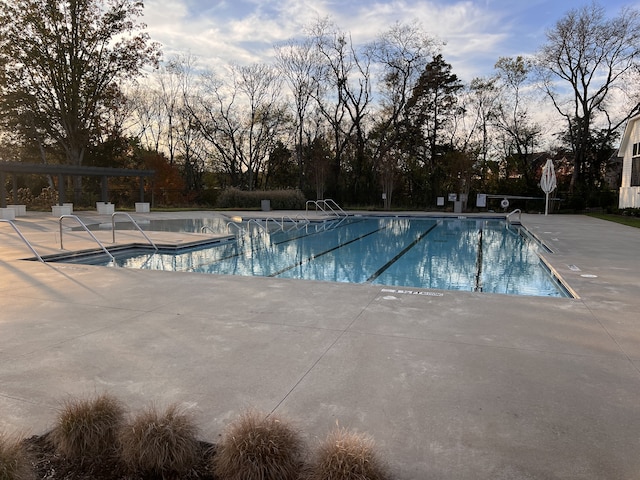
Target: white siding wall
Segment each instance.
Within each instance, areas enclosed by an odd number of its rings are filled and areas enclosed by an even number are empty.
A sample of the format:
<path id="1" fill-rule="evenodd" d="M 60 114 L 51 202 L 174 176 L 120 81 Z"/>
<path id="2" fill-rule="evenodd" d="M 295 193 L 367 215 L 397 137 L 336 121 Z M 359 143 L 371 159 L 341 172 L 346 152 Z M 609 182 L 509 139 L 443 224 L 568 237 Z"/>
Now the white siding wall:
<path id="1" fill-rule="evenodd" d="M 629 136 L 624 152 L 624 156 L 621 185 L 619 197 L 619 208 L 640 208 L 640 187 L 630 187 L 633 149 L 634 143 L 640 143 L 640 122 L 637 118 L 632 120 L 631 129 L 626 132 Z"/>

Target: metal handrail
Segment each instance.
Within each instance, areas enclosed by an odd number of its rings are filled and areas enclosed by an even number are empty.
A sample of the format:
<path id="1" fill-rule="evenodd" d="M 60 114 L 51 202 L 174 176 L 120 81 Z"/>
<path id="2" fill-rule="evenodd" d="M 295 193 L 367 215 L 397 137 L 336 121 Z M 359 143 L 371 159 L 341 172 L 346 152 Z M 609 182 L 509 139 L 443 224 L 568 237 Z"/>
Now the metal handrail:
<path id="1" fill-rule="evenodd" d="M 331 209 L 335 214 L 335 209 L 336 210 L 342 214 L 342 215 L 347 216 L 348 214 L 332 199 L 325 199 L 323 201 L 327 207 Z M 336 208 L 334 209 L 332 206 L 332 204 Z"/>
<path id="2" fill-rule="evenodd" d="M 72 218 L 76 220 L 82 227 L 94 240 L 110 258 L 114 265 L 114 266 L 118 266 L 113 256 L 99 240 L 95 236 L 80 219 L 80 218 L 75 215 L 71 215 L 67 214 L 59 217 L 60 243 L 60 249 L 63 250 L 63 232 L 62 223 L 64 218 Z"/>
<path id="3" fill-rule="evenodd" d="M 246 221 L 247 225 L 247 230 L 249 230 L 251 223 L 255 223 L 258 227 L 260 229 L 264 232 L 268 232 L 268 228 L 260 223 L 257 219 L 250 219 Z"/>
<path id="4" fill-rule="evenodd" d="M 299 230 L 309 223 L 310 223 L 309 219 L 302 217 L 302 219 L 297 219 L 300 215 L 296 215 L 296 218 L 293 218 L 289 216 L 282 216 L 282 227 L 284 232 L 284 225 L 285 221 L 292 223 L 293 226 L 286 231 L 297 230 Z"/>
<path id="5" fill-rule="evenodd" d="M 512 223 L 514 223 L 513 222 L 510 217 L 515 214 L 518 213 L 518 223 L 521 223 L 521 216 L 522 214 L 521 209 L 517 208 L 518 209 L 514 209 L 513 211 L 506 215 L 506 220 Z"/>
<path id="6" fill-rule="evenodd" d="M 232 221 L 226 224 L 227 232 L 230 233 L 229 227 L 232 226 L 233 226 L 237 228 L 239 232 L 244 233 L 245 231 L 244 227 L 242 225 Z"/>
<path id="7" fill-rule="evenodd" d="M 316 212 L 319 208 L 323 213 L 328 213 L 326 209 L 330 210 L 333 215 L 338 216 L 349 216 L 334 200 L 330 199 L 322 199 L 320 200 L 308 200 L 305 205 L 306 212 L 308 212 L 308 207 L 310 203 L 316 206 Z"/>
<path id="8" fill-rule="evenodd" d="M 40 255 L 36 252 L 34 248 L 26 238 L 20 231 L 16 225 L 15 226 L 14 222 L 8 219 L 0 219 L 0 222 L 9 223 L 15 231 L 36 257 L 42 262 L 45 263 L 45 262 Z"/>
<path id="9" fill-rule="evenodd" d="M 146 234 L 133 218 L 132 219 L 131 215 L 125 212 L 114 212 L 112 215 L 112 227 L 113 243 L 116 243 L 115 237 L 115 233 L 116 229 L 115 224 L 115 215 L 125 215 L 138 230 L 153 247 L 157 252 L 158 248 L 155 244 Z"/>
<path id="10" fill-rule="evenodd" d="M 325 209 L 319 204 L 319 201 L 312 200 L 308 200 L 305 204 L 305 210 L 308 214 L 308 208 L 309 204 L 315 205 L 316 209 L 316 212 L 319 208 L 322 212 L 326 213 Z"/>
<path id="11" fill-rule="evenodd" d="M 268 227 L 269 221 L 273 222 L 277 225 L 279 230 L 284 231 L 284 219 L 280 222 L 278 222 L 278 220 L 272 217 L 269 217 L 264 220 L 266 229 L 268 232 Z"/>

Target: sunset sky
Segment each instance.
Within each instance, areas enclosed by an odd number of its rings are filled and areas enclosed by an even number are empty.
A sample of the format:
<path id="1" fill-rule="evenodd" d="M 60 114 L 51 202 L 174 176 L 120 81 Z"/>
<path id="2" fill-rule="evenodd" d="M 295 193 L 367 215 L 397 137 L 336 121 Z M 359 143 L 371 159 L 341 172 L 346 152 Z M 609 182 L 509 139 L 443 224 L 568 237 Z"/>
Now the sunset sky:
<path id="1" fill-rule="evenodd" d="M 463 81 L 469 82 L 472 78 L 491 74 L 498 57 L 534 53 L 545 40 L 545 31 L 552 26 L 570 9 L 590 4 L 590 0 L 484 0 L 480 1 L 426 0 L 369 1 L 363 0 L 238 0 L 226 1 L 180 0 L 146 0 L 144 20 L 153 40 L 162 43 L 165 57 L 189 53 L 195 56 L 202 65 L 248 64 L 255 62 L 270 62 L 273 54 L 273 45 L 300 35 L 304 26 L 313 23 L 315 19 L 329 17 L 344 31 L 350 32 L 355 44 L 364 44 L 397 22 L 407 23 L 418 21 L 427 33 L 445 43 L 442 51 L 444 58 Z M 639 8 L 639 1 L 608 0 L 600 3 L 612 17 L 624 6 Z"/>

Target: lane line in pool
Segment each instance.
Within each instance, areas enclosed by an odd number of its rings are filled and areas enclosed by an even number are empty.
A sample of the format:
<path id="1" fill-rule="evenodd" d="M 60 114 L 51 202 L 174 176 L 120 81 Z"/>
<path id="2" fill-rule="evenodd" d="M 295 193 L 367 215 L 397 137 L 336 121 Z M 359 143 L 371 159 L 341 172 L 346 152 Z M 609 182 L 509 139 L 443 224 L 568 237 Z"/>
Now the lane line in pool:
<path id="1" fill-rule="evenodd" d="M 483 249 L 483 230 L 481 227 L 479 231 L 478 244 L 478 248 L 476 260 L 476 270 L 474 291 L 478 292 L 482 292 L 482 271 Z"/>
<path id="2" fill-rule="evenodd" d="M 309 262 L 315 259 L 331 252 L 367 237 L 376 233 L 382 230 L 389 228 L 389 226 L 385 226 L 372 231 L 331 248 L 327 250 L 311 256 L 304 259 L 277 272 L 267 275 L 270 277 L 275 277 L 285 272 Z"/>
<path id="3" fill-rule="evenodd" d="M 307 237 L 323 233 L 327 231 L 335 230 L 335 229 L 353 225 L 354 224 L 359 223 L 364 221 L 364 219 L 358 219 L 350 222 L 333 227 L 329 230 L 322 230 L 308 233 L 295 237 L 288 238 L 277 242 L 274 242 L 271 244 L 276 246 L 298 240 Z M 275 232 L 276 234 L 281 232 Z"/>
<path id="4" fill-rule="evenodd" d="M 232 254 L 226 255 L 208 262 L 199 264 L 197 267 L 190 267 L 185 270 L 187 271 L 193 271 L 205 265 L 211 265 L 235 258 L 244 258 L 248 252 L 244 250 Z M 282 240 L 278 242 L 271 242 L 270 246 L 278 246 L 290 242 L 302 239 L 303 238 L 321 234 L 326 232 L 329 230 L 322 230 L 318 231 L 312 232 Z M 249 249 L 248 251 L 250 254 L 259 253 L 268 249 L 266 245 L 261 245 L 261 246 Z M 364 221 L 365 220 L 355 220 L 355 221 L 334 227 L 333 230 Z M 274 233 L 280 233 L 279 231 Z"/>
<path id="5" fill-rule="evenodd" d="M 423 233 L 400 252 L 379 269 L 366 280 L 366 283 L 369 283 L 373 281 L 377 278 L 393 264 L 405 254 L 418 243 L 426 236 L 437 227 L 439 223 L 436 223 Z"/>

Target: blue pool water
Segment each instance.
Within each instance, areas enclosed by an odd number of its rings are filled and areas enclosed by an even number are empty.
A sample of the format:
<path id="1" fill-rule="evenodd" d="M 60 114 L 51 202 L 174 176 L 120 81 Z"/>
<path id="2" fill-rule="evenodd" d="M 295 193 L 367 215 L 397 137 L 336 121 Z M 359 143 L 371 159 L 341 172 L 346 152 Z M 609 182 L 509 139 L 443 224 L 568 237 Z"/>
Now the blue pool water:
<path id="1" fill-rule="evenodd" d="M 130 268 L 303 279 L 409 287 L 473 291 L 520 295 L 569 296 L 566 290 L 550 272 L 538 254 L 540 247 L 528 237 L 502 220 L 481 218 L 350 217 L 332 228 L 323 229 L 311 224 L 296 229 L 291 223 L 282 231 L 272 222 L 267 230 L 256 223 L 245 225 L 246 232 L 238 232 L 237 240 L 218 245 L 166 252 L 131 250 L 114 254 L 118 265 Z M 199 232 L 204 225 L 207 231 L 226 233 L 228 226 L 225 220 L 202 219 L 198 220 L 180 220 L 180 227 L 173 220 L 149 225 L 145 229 Z M 95 264 L 108 264 L 108 259 L 98 255 L 89 260 L 74 260 Z"/>

